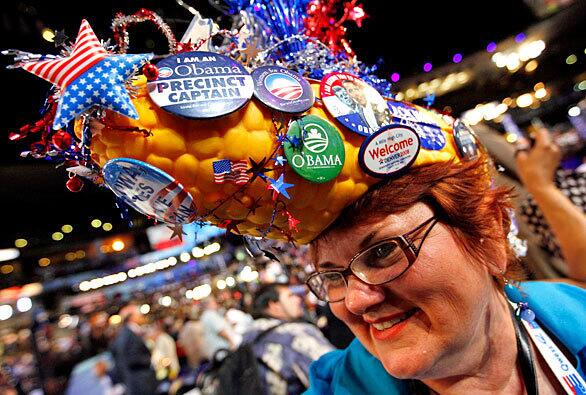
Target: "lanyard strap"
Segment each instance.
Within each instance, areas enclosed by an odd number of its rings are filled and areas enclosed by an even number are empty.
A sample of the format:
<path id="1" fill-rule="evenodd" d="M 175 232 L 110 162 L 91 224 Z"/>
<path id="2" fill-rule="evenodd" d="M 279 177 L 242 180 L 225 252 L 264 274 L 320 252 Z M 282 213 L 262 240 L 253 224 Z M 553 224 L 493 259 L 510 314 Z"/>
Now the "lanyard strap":
<path id="1" fill-rule="evenodd" d="M 513 324 L 515 332 L 518 352 L 518 359 L 526 391 L 528 395 L 537 395 L 539 394 L 533 354 L 531 348 L 531 342 L 524 327 L 520 323 L 520 318 L 516 316 L 511 307 L 513 318 Z"/>
<path id="2" fill-rule="evenodd" d="M 549 366 L 567 394 L 572 395 L 586 395 L 586 383 L 579 373 L 547 334 L 539 325 L 535 320 L 529 321 L 523 319 L 519 319 L 527 331 L 534 343 L 546 362 Z"/>

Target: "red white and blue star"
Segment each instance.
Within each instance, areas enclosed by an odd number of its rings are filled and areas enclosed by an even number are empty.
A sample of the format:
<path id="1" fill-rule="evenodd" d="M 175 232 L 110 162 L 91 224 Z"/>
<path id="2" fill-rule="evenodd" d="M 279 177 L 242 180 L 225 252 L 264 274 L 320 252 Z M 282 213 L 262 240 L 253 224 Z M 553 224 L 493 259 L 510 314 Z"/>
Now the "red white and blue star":
<path id="1" fill-rule="evenodd" d="M 52 83 L 60 88 L 61 94 L 53 125 L 53 129 L 60 129 L 77 116 L 95 105 L 109 109 L 137 120 L 138 115 L 125 86 L 126 80 L 134 74 L 144 63 L 152 58 L 151 54 L 112 55 L 104 49 L 87 21 L 83 20 L 75 43 L 69 57 L 21 63 L 22 68 Z"/>

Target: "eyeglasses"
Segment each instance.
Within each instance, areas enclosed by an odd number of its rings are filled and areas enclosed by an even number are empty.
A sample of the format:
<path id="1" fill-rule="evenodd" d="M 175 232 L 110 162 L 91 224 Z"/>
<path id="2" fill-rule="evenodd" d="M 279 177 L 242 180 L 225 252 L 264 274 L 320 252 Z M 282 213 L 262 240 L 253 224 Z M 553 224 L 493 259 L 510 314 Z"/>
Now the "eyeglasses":
<path id="1" fill-rule="evenodd" d="M 315 272 L 307 278 L 306 283 L 310 290 L 315 294 L 318 299 L 328 302 L 337 302 L 342 300 L 346 297 L 347 287 L 347 275 L 353 274 L 366 284 L 373 285 L 380 285 L 391 281 L 399 277 L 411 267 L 417 258 L 425 239 L 439 219 L 433 216 L 412 230 L 400 236 L 391 237 L 380 241 L 353 256 L 346 268 Z M 431 223 L 423 235 L 419 247 L 415 246 L 411 236 L 422 230 Z"/>

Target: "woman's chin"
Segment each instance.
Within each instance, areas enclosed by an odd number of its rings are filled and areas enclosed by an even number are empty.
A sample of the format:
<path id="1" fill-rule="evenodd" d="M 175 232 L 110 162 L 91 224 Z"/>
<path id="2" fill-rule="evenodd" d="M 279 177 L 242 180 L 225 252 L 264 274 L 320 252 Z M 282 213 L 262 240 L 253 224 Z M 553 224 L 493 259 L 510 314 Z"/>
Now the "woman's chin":
<path id="1" fill-rule="evenodd" d="M 420 354 L 419 357 L 415 352 L 407 355 L 384 356 L 380 358 L 382 364 L 386 371 L 392 376 L 398 379 L 420 379 L 426 376 L 426 374 L 429 370 L 431 362 L 426 358 L 422 358 Z"/>

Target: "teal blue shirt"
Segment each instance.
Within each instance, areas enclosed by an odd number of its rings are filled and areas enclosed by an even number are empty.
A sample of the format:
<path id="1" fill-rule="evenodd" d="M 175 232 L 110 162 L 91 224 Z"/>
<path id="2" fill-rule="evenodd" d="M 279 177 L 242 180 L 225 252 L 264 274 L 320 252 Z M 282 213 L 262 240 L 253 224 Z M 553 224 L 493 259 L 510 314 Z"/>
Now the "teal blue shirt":
<path id="1" fill-rule="evenodd" d="M 389 394 L 409 394 L 407 381 L 396 379 L 387 373 L 381 363 L 366 350 L 356 338 L 345 350 L 337 350 L 324 355 L 310 366 L 310 387 L 305 394 L 310 395 Z M 536 315 L 538 322 L 558 339 L 573 355 L 577 363 L 577 369 L 581 376 L 586 379 L 584 368 L 586 364 L 586 290 L 566 284 L 542 282 L 526 282 L 521 284 L 522 290 L 526 295 L 525 300 Z"/>

